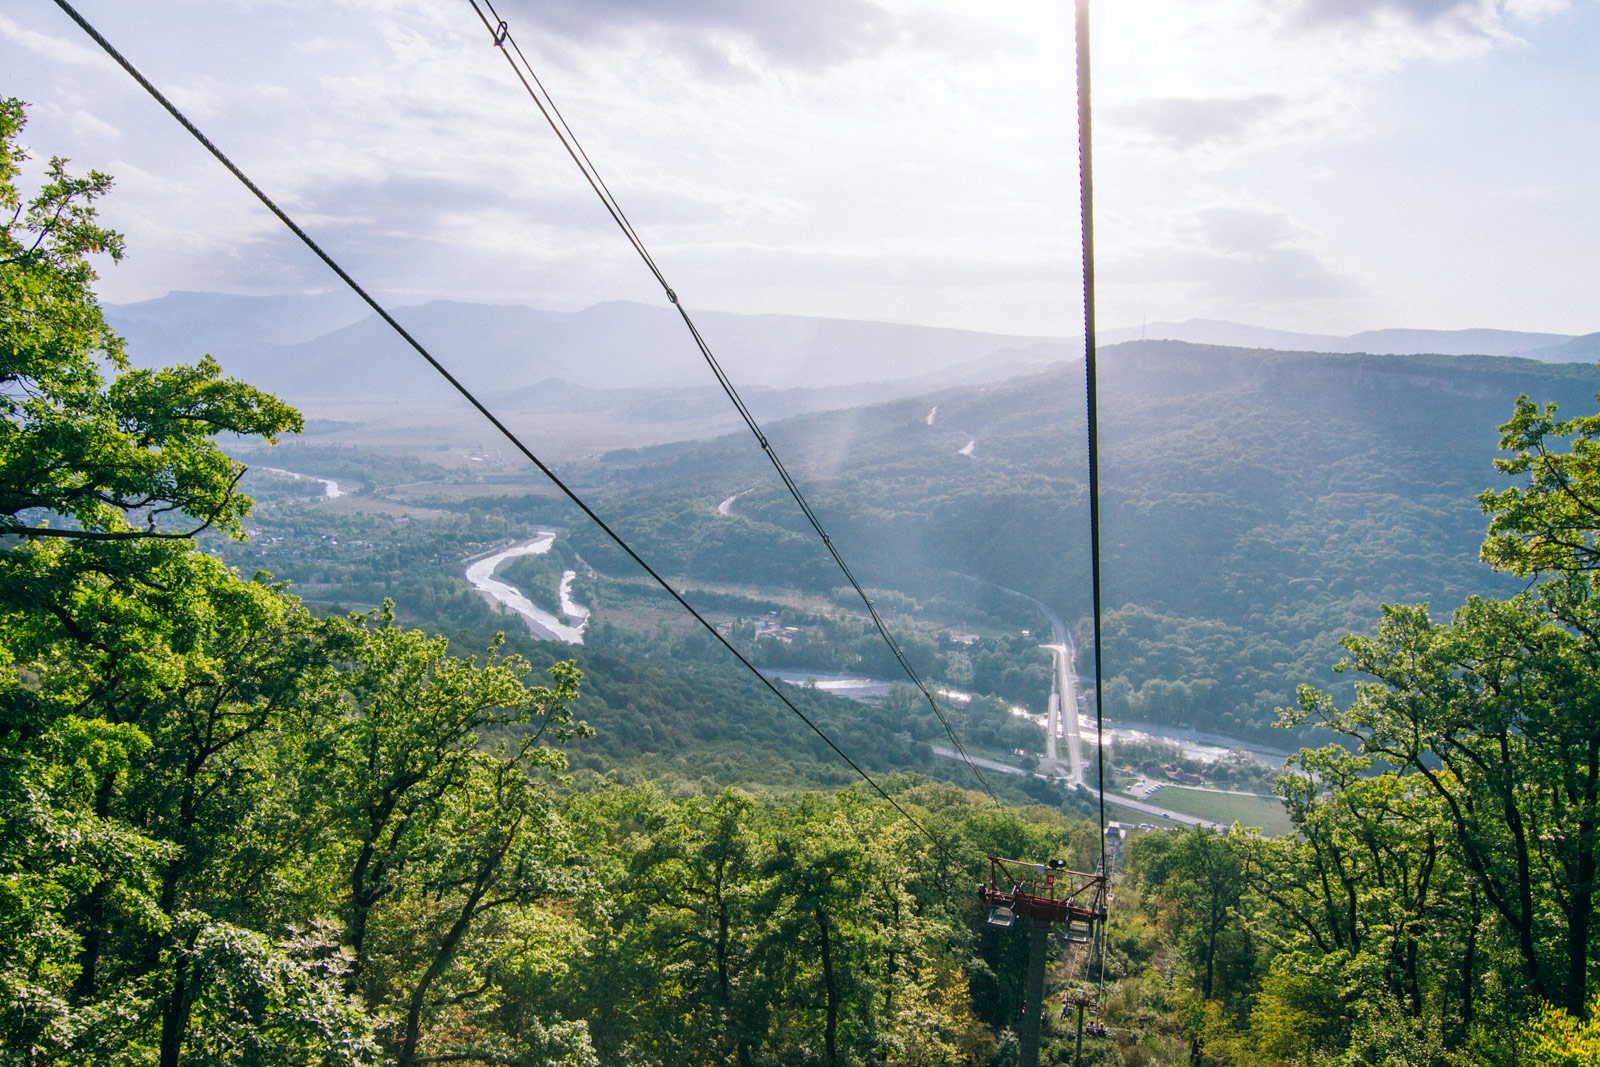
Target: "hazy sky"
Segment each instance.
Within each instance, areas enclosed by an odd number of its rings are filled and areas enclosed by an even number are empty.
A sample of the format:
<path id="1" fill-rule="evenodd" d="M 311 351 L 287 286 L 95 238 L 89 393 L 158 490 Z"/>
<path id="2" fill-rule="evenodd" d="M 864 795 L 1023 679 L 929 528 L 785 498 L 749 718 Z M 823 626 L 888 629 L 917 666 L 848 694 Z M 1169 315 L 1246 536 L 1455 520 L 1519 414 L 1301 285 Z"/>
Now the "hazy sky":
<path id="1" fill-rule="evenodd" d="M 1582 333 L 1600 330 L 1600 1 L 1585 0 L 1102 0 L 1093 8 L 1100 316 L 1107 327 L 1203 316 L 1336 334 L 1386 326 L 1491 327 Z M 1081 324 L 1070 0 L 503 0 L 500 10 L 678 291 L 691 307 L 868 318 L 1025 333 L 1072 334 Z M 662 300 L 461 0 L 77 0 L 78 8 L 362 280 L 399 303 L 442 297 L 577 308 L 608 299 Z M 7 0 L 0 8 L 0 92 L 32 102 L 27 144 L 117 176 L 105 214 L 130 235 L 128 260 L 104 274 L 102 295 L 119 303 L 182 288 L 261 293 L 331 289 L 332 279 L 48 0 Z"/>

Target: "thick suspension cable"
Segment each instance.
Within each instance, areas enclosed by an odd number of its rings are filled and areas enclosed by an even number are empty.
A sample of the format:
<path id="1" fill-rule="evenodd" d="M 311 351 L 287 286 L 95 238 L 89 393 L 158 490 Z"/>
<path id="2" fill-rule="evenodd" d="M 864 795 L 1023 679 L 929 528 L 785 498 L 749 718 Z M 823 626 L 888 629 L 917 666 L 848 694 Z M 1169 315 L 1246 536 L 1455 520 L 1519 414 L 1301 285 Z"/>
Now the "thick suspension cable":
<path id="1" fill-rule="evenodd" d="M 873 624 L 911 683 L 920 691 L 958 753 L 991 798 L 997 798 L 979 767 L 970 757 L 934 695 L 916 671 L 789 471 L 668 281 L 518 45 L 508 25 L 489 0 L 481 8 L 478 0 L 468 1 L 513 72 L 613 220 L 640 257 L 682 319 L 704 361 L 758 443 L 790 495 L 868 611 Z"/>
<path id="2" fill-rule="evenodd" d="M 1086 370 L 1086 419 L 1089 486 L 1097 760 L 1099 782 L 1100 872 L 1108 877 L 1106 833 L 1103 707 L 1104 680 L 1102 650 L 1102 597 L 1100 533 L 1098 441 L 1098 400 L 1093 223 L 1092 147 L 1088 0 L 1075 0 L 1075 40 L 1078 117 L 1078 147 L 1082 238 L 1082 260 Z M 1100 980 L 1103 994 L 1104 968 Z"/>
<path id="3" fill-rule="evenodd" d="M 908 812 L 713 626 L 484 404 L 438 360 L 259 187 L 66 0 L 54 2 L 239 181 L 378 316 L 507 439 L 529 461 L 709 633 L 879 795 L 934 845 L 947 861 L 955 862 L 953 854 L 930 830 Z"/>

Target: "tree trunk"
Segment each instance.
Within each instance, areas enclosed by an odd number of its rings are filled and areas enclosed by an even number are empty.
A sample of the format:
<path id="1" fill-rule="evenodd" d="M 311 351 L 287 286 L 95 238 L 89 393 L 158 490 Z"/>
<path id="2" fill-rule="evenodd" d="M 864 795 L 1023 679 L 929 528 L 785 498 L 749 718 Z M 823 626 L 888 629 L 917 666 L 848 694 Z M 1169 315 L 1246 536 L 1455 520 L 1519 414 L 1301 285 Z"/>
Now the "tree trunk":
<path id="1" fill-rule="evenodd" d="M 395 1060 L 397 1067 L 413 1067 L 420 1038 L 420 1019 L 429 991 L 454 958 L 457 950 L 476 917 L 484 896 L 494 881 L 513 840 L 508 840 L 485 860 L 476 873 L 472 889 L 451 927 L 439 945 L 428 968 L 408 999 L 403 1042 Z"/>
<path id="2" fill-rule="evenodd" d="M 886 970 L 884 984 L 883 1026 L 892 1028 L 894 1016 L 893 1002 L 894 982 L 898 967 L 897 953 L 891 946 L 887 951 Z M 901 905 L 891 886 L 889 891 L 892 908 L 892 919 L 890 945 L 894 945 L 893 936 L 901 927 Z M 880 1062 L 884 1063 L 888 1062 L 890 1048 L 888 1043 L 884 1042 L 881 1047 Z"/>
<path id="3" fill-rule="evenodd" d="M 1418 963 L 1419 947 L 1416 938 L 1408 935 L 1405 942 L 1404 971 L 1407 996 L 1412 1017 L 1421 1016 L 1423 1006 L 1418 971 Z"/>
<path id="4" fill-rule="evenodd" d="M 359 982 L 365 971 L 367 962 L 366 943 L 371 912 L 381 894 L 375 887 L 380 880 L 383 863 L 377 856 L 377 839 L 385 823 L 375 818 L 369 820 L 367 835 L 351 872 L 350 881 L 350 917 L 346 927 L 344 939 L 351 951 L 351 961 L 345 976 L 346 992 L 355 996 L 359 990 Z"/>
<path id="5" fill-rule="evenodd" d="M 1478 927 L 1480 918 L 1480 908 L 1476 886 L 1471 886 L 1469 892 L 1468 929 L 1462 964 L 1462 984 L 1459 1033 L 1455 1039 L 1446 1043 L 1447 1050 L 1458 1047 L 1465 1039 L 1472 1023 L 1475 1009 L 1474 990 Z"/>
<path id="6" fill-rule="evenodd" d="M 1219 936 L 1220 921 L 1214 917 L 1208 935 L 1205 958 L 1205 966 L 1202 984 L 1202 993 L 1203 999 L 1208 1001 L 1212 999 L 1214 975 L 1214 964 Z"/>
<path id="7" fill-rule="evenodd" d="M 1577 829 L 1577 868 L 1570 894 L 1572 903 L 1568 918 L 1568 963 L 1565 996 L 1567 1012 L 1577 1018 L 1585 1018 L 1587 1005 L 1587 969 L 1596 872 L 1596 794 L 1600 776 L 1600 738 L 1594 738 L 1588 745 L 1585 789 L 1581 801 L 1581 813 Z"/>
<path id="8" fill-rule="evenodd" d="M 365 968 L 367 924 L 371 905 L 366 889 L 366 873 L 369 856 L 365 848 L 355 867 L 351 882 L 351 916 L 346 928 L 345 941 L 351 951 L 350 965 L 345 976 L 346 992 L 353 995 L 358 992 L 359 980 Z"/>
<path id="9" fill-rule="evenodd" d="M 820 932 L 819 943 L 826 1001 L 825 1010 L 825 1054 L 828 1067 L 837 1067 L 837 1027 L 839 1006 L 827 917 L 820 903 L 814 909 Z"/>
<path id="10" fill-rule="evenodd" d="M 163 998 L 161 1006 L 161 1032 L 159 1054 L 159 1067 L 178 1067 L 192 1007 L 192 993 L 189 960 L 185 952 L 178 952 L 174 961 L 172 981 L 167 996 Z M 184 948 L 192 949 L 198 935 L 198 929 L 188 937 Z"/>
<path id="11" fill-rule="evenodd" d="M 713 898 L 717 921 L 717 932 L 715 950 L 719 999 L 722 1006 L 725 1023 L 733 1028 L 736 1053 L 739 1067 L 750 1067 L 751 1047 L 742 1018 L 735 1010 L 732 1001 L 730 967 L 730 917 L 724 891 L 725 867 L 719 858 L 713 890 Z"/>
<path id="12" fill-rule="evenodd" d="M 98 963 L 103 946 L 108 879 L 102 879 L 91 891 L 83 904 L 84 922 L 84 935 L 79 957 L 79 972 L 75 980 L 71 996 L 73 1004 L 83 1005 L 93 1000 L 96 994 Z M 109 818 L 110 801 L 118 774 L 112 772 L 103 775 L 96 791 L 95 815 L 102 820 Z"/>
<path id="13" fill-rule="evenodd" d="M 1503 732 L 1498 738 L 1503 777 L 1497 785 L 1501 795 L 1501 803 L 1512 838 L 1517 875 L 1516 888 L 1521 922 L 1517 924 L 1518 948 L 1535 995 L 1547 997 L 1546 984 L 1539 964 L 1534 928 L 1536 913 L 1534 901 L 1531 851 L 1521 810 L 1516 803 L 1517 784 L 1520 780 L 1515 772 L 1509 736 Z"/>

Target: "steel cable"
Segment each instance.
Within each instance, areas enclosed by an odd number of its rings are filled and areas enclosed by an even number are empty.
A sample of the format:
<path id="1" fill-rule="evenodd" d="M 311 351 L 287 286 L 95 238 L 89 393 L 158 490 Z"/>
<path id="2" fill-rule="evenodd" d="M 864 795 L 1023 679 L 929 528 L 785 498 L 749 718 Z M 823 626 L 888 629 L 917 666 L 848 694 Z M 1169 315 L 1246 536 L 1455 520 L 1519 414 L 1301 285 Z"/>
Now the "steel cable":
<path id="1" fill-rule="evenodd" d="M 1090 516 L 1092 603 L 1094 648 L 1097 767 L 1099 782 L 1100 870 L 1105 878 L 1108 904 L 1110 871 L 1107 863 L 1103 707 L 1104 678 L 1102 652 L 1102 584 L 1098 446 L 1098 395 L 1095 308 L 1092 159 L 1092 127 L 1088 0 L 1075 0 L 1075 41 L 1078 120 L 1078 144 L 1082 246 L 1085 353 L 1086 421 Z M 1104 943 L 1102 934 L 1101 951 L 1100 997 L 1104 995 Z"/>
<path id="2" fill-rule="evenodd" d="M 929 829 L 909 813 L 738 650 L 553 471 L 379 303 L 259 187 L 66 0 L 54 2 L 307 247 L 522 454 L 711 635 L 876 792 L 938 849 L 948 862 L 956 860 L 952 853 Z"/>
<path id="3" fill-rule="evenodd" d="M 496 47 L 500 49 L 517 78 L 609 214 L 646 265 L 680 315 L 704 361 L 752 434 L 792 498 L 868 611 L 875 628 L 914 687 L 921 693 L 959 754 L 992 800 L 997 799 L 985 776 L 969 755 L 928 686 L 920 677 L 804 495 L 686 309 L 649 252 L 518 45 L 505 20 L 501 18 L 490 0 L 483 0 L 490 14 L 486 15 L 478 0 L 468 0 Z"/>

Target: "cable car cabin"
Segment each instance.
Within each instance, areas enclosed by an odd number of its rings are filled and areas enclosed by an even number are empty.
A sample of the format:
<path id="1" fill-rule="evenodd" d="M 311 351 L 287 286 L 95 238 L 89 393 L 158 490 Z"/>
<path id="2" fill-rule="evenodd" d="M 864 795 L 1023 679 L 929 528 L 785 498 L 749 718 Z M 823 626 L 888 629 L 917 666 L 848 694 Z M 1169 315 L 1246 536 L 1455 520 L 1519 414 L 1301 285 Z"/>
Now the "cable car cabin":
<path id="1" fill-rule="evenodd" d="M 1064 997 L 1060 1014 L 1060 1018 L 1066 1018 L 1071 1015 L 1074 1009 L 1083 1008 L 1091 1015 L 1098 1014 L 1099 1004 L 1095 994 L 1081 989 L 1075 990 Z"/>
<path id="2" fill-rule="evenodd" d="M 1042 865 L 990 856 L 991 876 L 989 882 L 978 886 L 979 897 L 992 907 L 988 923 L 1002 927 L 1011 927 L 1018 916 L 1048 923 L 1065 923 L 1064 939 L 1074 943 L 1088 943 L 1092 938 L 1095 925 L 1106 918 L 1106 886 L 1103 874 L 1092 874 L 1067 870 L 1059 859 Z"/>

